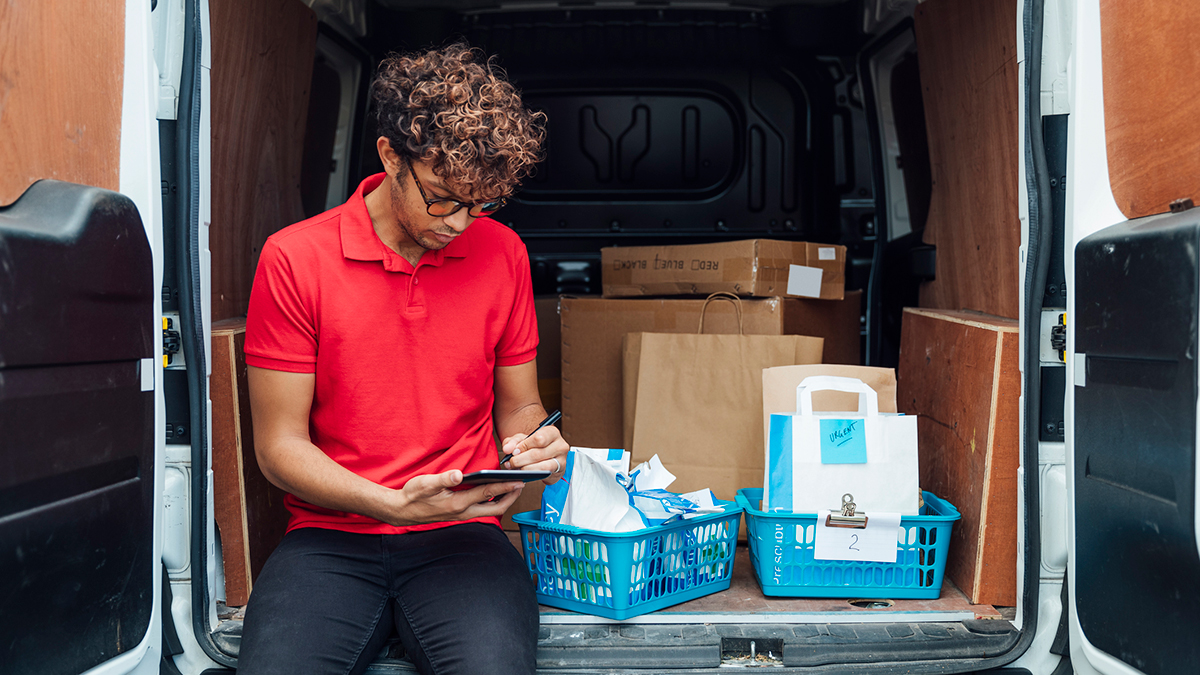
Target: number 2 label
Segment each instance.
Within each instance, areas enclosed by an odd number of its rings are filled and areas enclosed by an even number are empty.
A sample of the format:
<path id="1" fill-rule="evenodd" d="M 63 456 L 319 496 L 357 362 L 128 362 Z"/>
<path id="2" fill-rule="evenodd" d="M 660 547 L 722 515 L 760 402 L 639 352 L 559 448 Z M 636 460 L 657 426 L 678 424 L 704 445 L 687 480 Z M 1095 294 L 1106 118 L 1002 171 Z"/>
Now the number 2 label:
<path id="1" fill-rule="evenodd" d="M 813 556 L 815 560 L 865 561 L 895 563 L 897 559 L 898 543 L 903 533 L 899 532 L 901 515 L 897 513 L 872 512 L 865 529 L 853 529 L 825 526 L 823 522 L 829 511 L 818 513 L 818 524 L 815 530 Z"/>

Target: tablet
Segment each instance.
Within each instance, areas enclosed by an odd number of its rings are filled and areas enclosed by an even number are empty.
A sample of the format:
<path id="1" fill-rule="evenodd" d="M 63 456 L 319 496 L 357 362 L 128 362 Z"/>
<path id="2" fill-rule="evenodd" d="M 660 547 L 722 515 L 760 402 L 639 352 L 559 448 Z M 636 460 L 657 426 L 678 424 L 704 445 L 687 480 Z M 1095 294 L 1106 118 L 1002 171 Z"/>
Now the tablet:
<path id="1" fill-rule="evenodd" d="M 519 481 L 529 482 L 546 478 L 550 476 L 552 472 L 543 470 L 538 471 L 532 470 L 507 470 L 498 469 L 494 470 L 485 470 L 464 474 L 462 484 L 467 485 L 476 485 L 490 483 Z"/>

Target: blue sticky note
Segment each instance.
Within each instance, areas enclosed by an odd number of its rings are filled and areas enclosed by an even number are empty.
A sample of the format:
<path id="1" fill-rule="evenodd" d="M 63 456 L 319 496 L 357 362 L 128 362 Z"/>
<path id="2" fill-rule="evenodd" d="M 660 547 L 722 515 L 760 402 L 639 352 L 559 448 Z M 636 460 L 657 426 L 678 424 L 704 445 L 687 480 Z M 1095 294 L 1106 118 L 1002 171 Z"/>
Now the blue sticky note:
<path id="1" fill-rule="evenodd" d="M 865 421 L 861 419 L 820 419 L 821 447 L 821 464 L 859 464 L 867 462 Z"/>

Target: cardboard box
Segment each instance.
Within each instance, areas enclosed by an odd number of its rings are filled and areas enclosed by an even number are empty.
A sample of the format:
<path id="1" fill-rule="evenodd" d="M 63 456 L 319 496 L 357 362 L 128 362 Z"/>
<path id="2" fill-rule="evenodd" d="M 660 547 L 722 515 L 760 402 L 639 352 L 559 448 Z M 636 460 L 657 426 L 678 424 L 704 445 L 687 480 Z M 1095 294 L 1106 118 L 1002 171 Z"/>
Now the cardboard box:
<path id="1" fill-rule="evenodd" d="M 625 334 L 632 332 L 696 332 L 704 299 L 616 299 L 564 297 L 561 304 L 562 334 L 562 402 L 564 436 L 573 446 L 619 448 L 623 443 L 622 343 Z M 842 301 L 829 301 L 773 298 L 741 301 L 744 333 L 755 335 L 807 335 L 824 338 L 823 361 L 833 363 L 860 364 L 860 320 L 861 292 L 850 292 Z M 707 312 L 704 332 L 737 333 L 735 307 L 729 302 L 712 302 Z"/>
<path id="2" fill-rule="evenodd" d="M 559 296 L 535 299 L 535 310 L 538 326 L 539 341 L 536 360 L 538 385 L 543 405 L 548 412 L 561 407 L 561 335 L 559 311 Z"/>
<path id="3" fill-rule="evenodd" d="M 955 528 L 944 572 L 974 604 L 1016 605 L 1017 531 L 1017 475 L 1020 444 L 1020 390 L 1018 321 L 972 312 L 908 308 L 904 312 L 897 389 L 899 411 L 918 415 L 920 486 L 955 505 L 963 516 Z"/>
<path id="4" fill-rule="evenodd" d="M 544 408 L 549 411 L 561 408 L 561 334 L 559 312 L 559 295 L 550 297 L 535 298 L 535 309 L 538 325 L 539 342 L 536 360 L 539 393 Z M 506 530 L 516 531 L 520 528 L 512 521 L 511 514 L 540 509 L 541 495 L 544 484 L 539 481 L 526 484 L 521 494 L 502 518 L 502 527 Z"/>
<path id="5" fill-rule="evenodd" d="M 844 299 L 845 246 L 757 239 L 694 245 L 603 248 L 601 252 L 603 293 L 604 298 L 648 296 L 708 295 L 715 292 L 727 292 L 746 297 L 790 296 L 836 300 Z"/>

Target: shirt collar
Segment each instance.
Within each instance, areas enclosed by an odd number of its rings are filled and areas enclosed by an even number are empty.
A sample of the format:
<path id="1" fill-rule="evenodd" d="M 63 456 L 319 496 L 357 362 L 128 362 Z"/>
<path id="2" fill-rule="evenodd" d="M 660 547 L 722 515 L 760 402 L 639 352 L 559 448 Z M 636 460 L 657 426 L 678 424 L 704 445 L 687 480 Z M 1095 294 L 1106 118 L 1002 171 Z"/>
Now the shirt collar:
<path id="1" fill-rule="evenodd" d="M 365 196 L 380 186 L 386 177 L 384 172 L 367 177 L 362 181 L 355 192 L 343 206 L 340 221 L 340 237 L 344 258 L 360 261 L 380 261 L 388 271 L 411 271 L 412 267 L 407 260 L 384 245 L 376 233 L 364 200 Z M 445 258 L 465 258 L 470 251 L 469 228 L 443 249 L 424 252 L 419 264 L 440 266 Z"/>

